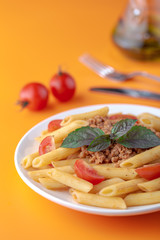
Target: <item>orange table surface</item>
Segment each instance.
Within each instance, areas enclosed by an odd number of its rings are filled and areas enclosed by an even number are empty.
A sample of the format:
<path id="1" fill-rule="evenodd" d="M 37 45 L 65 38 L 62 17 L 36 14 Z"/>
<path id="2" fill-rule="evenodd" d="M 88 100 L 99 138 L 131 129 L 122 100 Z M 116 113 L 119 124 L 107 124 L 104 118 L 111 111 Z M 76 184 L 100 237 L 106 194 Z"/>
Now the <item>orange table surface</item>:
<path id="1" fill-rule="evenodd" d="M 99 77 L 79 63 L 78 57 L 85 52 L 87 52 L 118 69 L 123 71 L 144 70 L 154 74 L 160 75 L 160 62 L 141 62 L 129 59 L 122 55 L 114 45 L 111 39 L 111 33 L 116 23 L 126 4 L 126 0 L 83 0 L 79 1 L 69 0 L 45 0 L 12 1 L 5 0 L 1 1 L 0 14 L 0 77 L 1 85 L 0 89 L 1 129 L 1 160 L 0 189 L 1 193 L 0 216 L 0 239 L 14 239 L 18 240 L 33 239 L 89 239 L 109 239 L 113 240 L 122 239 L 146 239 L 159 239 L 160 230 L 159 226 L 160 216 L 160 212 L 145 215 L 128 217 L 108 217 L 92 215 L 74 211 L 58 205 L 40 196 L 29 188 L 20 178 L 17 173 L 14 164 L 14 153 L 16 146 L 21 138 L 29 129 L 42 120 L 59 112 L 70 109 L 87 105 L 107 103 L 125 103 L 146 105 L 156 107 L 160 107 L 160 102 L 158 101 L 126 97 L 89 92 L 88 89 L 92 86 L 111 86 L 130 87 L 149 90 L 160 93 L 160 83 L 141 77 L 137 77 L 133 80 L 122 83 L 114 83 Z M 60 103 L 50 95 L 48 107 L 45 110 L 37 112 L 31 112 L 26 109 L 20 112 L 15 103 L 18 98 L 19 91 L 24 84 L 33 81 L 38 81 L 48 86 L 49 80 L 53 74 L 57 71 L 58 65 L 73 75 L 77 83 L 77 90 L 73 99 L 66 103 Z"/>

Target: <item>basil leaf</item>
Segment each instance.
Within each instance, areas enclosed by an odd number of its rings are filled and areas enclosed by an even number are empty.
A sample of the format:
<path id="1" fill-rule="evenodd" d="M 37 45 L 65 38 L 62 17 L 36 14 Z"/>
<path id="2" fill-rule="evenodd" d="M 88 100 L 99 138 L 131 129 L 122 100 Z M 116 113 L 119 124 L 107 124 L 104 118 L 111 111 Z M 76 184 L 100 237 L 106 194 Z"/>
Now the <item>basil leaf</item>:
<path id="1" fill-rule="evenodd" d="M 79 128 L 72 132 L 64 139 L 62 144 L 61 147 L 66 148 L 75 148 L 80 147 L 86 145 L 88 145 L 97 137 L 105 134 L 102 130 L 98 128 L 94 128 L 87 126 L 88 127 L 83 127 Z"/>
<path id="2" fill-rule="evenodd" d="M 133 126 L 137 120 L 133 119 L 123 119 L 125 120 L 121 120 L 114 125 L 111 131 L 111 137 L 112 139 L 116 139 L 122 136 L 128 132 Z"/>
<path id="3" fill-rule="evenodd" d="M 96 137 L 93 141 L 92 141 L 87 149 L 89 151 L 95 152 L 104 150 L 105 149 L 111 144 L 110 136 L 108 135 L 104 135 Z"/>
<path id="4" fill-rule="evenodd" d="M 142 149 L 154 147 L 160 145 L 160 138 L 155 135 L 151 130 L 146 128 L 147 127 L 137 126 L 133 126 L 128 132 L 117 140 L 118 143 L 128 148 L 142 148 Z"/>

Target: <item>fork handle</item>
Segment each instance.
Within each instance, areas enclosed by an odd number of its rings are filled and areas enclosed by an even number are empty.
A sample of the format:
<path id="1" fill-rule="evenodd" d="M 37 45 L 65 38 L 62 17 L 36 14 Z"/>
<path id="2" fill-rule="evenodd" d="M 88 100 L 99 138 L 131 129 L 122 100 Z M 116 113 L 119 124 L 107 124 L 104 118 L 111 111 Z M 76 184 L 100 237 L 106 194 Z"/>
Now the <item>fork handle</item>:
<path id="1" fill-rule="evenodd" d="M 141 76 L 155 80 L 159 82 L 160 82 L 160 77 L 158 76 L 156 76 L 152 74 L 145 72 L 143 72 L 139 71 L 140 72 L 136 71 L 138 72 L 135 72 L 128 74 L 129 78 L 132 78 L 136 76 Z"/>

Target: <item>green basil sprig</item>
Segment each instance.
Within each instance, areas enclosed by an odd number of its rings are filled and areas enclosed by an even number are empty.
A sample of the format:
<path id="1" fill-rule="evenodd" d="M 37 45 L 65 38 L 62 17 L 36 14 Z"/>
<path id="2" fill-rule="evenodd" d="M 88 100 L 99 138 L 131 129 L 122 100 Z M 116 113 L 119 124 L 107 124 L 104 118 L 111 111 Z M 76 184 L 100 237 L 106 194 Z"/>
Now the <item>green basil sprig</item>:
<path id="1" fill-rule="evenodd" d="M 128 132 L 134 125 L 137 120 L 133 119 L 124 119 L 126 120 L 121 120 L 114 125 L 111 131 L 111 135 L 109 136 L 113 139 L 116 139 L 122 136 Z"/>
<path id="2" fill-rule="evenodd" d="M 142 126 L 133 126 L 126 134 L 120 137 L 117 141 L 119 143 L 124 146 L 128 148 L 140 148 L 142 149 L 154 147 L 160 145 L 160 138 L 155 135 L 151 130 L 146 128 Z"/>
<path id="3" fill-rule="evenodd" d="M 101 151 L 109 147 L 111 143 L 111 140 L 109 135 L 103 135 L 99 136 L 92 141 L 88 147 L 87 150 L 90 151 L 94 152 Z"/>
<path id="4" fill-rule="evenodd" d="M 75 148 L 80 147 L 85 145 L 89 145 L 96 137 L 103 135 L 105 135 L 105 134 L 102 130 L 98 128 L 94 128 L 87 126 L 88 127 L 83 127 L 79 128 L 72 132 L 64 139 L 62 144 L 61 147 L 66 148 Z"/>
<path id="5" fill-rule="evenodd" d="M 97 128 L 93 128 L 88 126 L 86 127 L 82 127 L 70 133 L 64 140 L 61 146 L 61 147 L 66 148 L 75 148 L 84 146 L 88 146 L 87 150 L 94 152 L 101 151 L 109 147 L 112 143 L 116 142 L 128 148 L 143 148 L 141 149 L 154 147 L 160 145 L 160 138 L 156 136 L 157 135 L 150 130 L 145 127 L 141 126 L 134 126 L 134 125 L 137 120 L 133 119 L 123 119 L 125 120 L 121 120 L 114 125 L 111 131 L 111 135 L 105 135 L 105 134 L 101 129 Z"/>

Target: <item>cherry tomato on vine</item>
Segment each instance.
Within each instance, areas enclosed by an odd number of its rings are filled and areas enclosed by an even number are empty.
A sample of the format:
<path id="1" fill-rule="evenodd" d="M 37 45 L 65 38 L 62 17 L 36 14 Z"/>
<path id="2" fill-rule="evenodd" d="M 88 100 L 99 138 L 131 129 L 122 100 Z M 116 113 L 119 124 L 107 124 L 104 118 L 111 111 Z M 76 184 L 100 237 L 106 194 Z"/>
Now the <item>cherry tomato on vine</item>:
<path id="1" fill-rule="evenodd" d="M 43 109 L 46 107 L 48 99 L 48 91 L 46 87 L 42 84 L 34 82 L 26 85 L 21 89 L 20 93 L 20 97 L 18 102 L 16 103 L 22 106 L 22 109 L 26 107 L 27 108 L 34 111 Z"/>
<path id="2" fill-rule="evenodd" d="M 60 125 L 62 121 L 61 119 L 57 119 L 55 120 L 51 120 L 53 121 L 49 122 L 48 127 L 48 132 L 51 132 L 56 130 L 62 127 L 60 126 L 62 125 Z"/>
<path id="3" fill-rule="evenodd" d="M 48 136 L 44 138 L 41 142 L 39 146 L 39 155 L 42 155 L 51 151 L 55 149 L 55 142 L 53 137 L 52 136 Z"/>
<path id="4" fill-rule="evenodd" d="M 60 71 L 52 77 L 50 81 L 50 88 L 52 93 L 59 101 L 64 102 L 69 101 L 73 96 L 75 92 L 76 86 L 76 85 L 75 81 L 71 75 L 65 72 Z"/>

